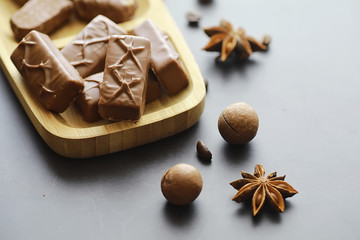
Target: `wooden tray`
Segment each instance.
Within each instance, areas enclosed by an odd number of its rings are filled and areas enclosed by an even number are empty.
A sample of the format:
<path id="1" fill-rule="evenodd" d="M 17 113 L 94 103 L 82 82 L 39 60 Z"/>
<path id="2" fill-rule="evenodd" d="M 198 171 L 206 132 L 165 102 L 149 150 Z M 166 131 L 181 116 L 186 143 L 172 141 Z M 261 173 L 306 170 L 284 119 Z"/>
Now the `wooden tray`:
<path id="1" fill-rule="evenodd" d="M 25 85 L 21 76 L 11 61 L 10 56 L 17 45 L 10 27 L 10 17 L 19 8 L 12 0 L 0 0 L 0 21 L 3 25 L 0 29 L 0 64 L 9 82 L 31 121 L 43 139 L 55 152 L 66 157 L 79 158 L 98 156 L 123 150 L 149 143 L 178 133 L 194 125 L 201 116 L 205 102 L 205 87 L 200 71 L 192 54 L 162 0 L 138 0 L 138 8 L 134 19 L 118 25 L 128 31 L 148 18 L 152 19 L 157 26 L 168 34 L 179 53 L 190 79 L 190 83 L 188 87 L 175 96 L 164 95 L 160 99 L 146 105 L 145 112 L 141 119 L 136 122 L 123 121 L 119 122 L 111 122 L 103 120 L 93 123 L 89 123 L 82 120 L 81 116 L 72 105 L 63 114 L 55 114 L 44 109 L 31 95 Z M 70 41 L 87 24 L 78 20 L 74 15 L 69 22 L 51 36 L 56 46 L 60 48 Z"/>

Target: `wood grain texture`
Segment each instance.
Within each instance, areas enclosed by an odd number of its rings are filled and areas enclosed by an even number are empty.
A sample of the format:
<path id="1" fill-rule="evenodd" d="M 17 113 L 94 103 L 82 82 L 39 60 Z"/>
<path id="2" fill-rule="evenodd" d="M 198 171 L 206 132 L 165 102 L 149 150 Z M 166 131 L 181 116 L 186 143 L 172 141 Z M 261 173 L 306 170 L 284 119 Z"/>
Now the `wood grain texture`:
<path id="1" fill-rule="evenodd" d="M 135 122 L 124 121 L 114 122 L 103 120 L 93 123 L 85 122 L 72 104 L 64 113 L 58 114 L 47 111 L 36 101 L 26 87 L 21 76 L 11 61 L 10 56 L 17 45 L 9 24 L 4 24 L 0 30 L 0 64 L 10 84 L 32 123 L 45 142 L 57 153 L 64 156 L 74 158 L 83 158 L 103 155 L 131 148 L 152 142 L 181 132 L 192 126 L 199 120 L 205 105 L 205 86 L 199 69 L 193 56 L 170 14 L 161 0 L 138 0 L 139 7 L 134 19 L 118 25 L 128 31 L 149 17 L 158 27 L 167 33 L 180 55 L 190 79 L 190 83 L 188 87 L 175 96 L 164 95 L 159 99 L 146 105 L 145 112 L 139 121 Z M 61 48 L 70 41 L 87 24 L 78 20 L 74 16 L 63 27 L 50 36 L 57 47 Z M 2 23 L 8 23 L 11 16 L 19 7 L 11 0 L 5 0 L 0 2 L 0 18 Z"/>

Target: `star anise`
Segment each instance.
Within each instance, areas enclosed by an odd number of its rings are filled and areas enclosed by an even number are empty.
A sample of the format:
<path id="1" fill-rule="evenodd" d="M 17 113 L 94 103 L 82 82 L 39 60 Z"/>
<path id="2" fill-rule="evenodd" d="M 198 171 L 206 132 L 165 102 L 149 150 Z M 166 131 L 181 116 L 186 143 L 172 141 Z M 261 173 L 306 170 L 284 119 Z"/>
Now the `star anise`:
<path id="1" fill-rule="evenodd" d="M 235 31 L 232 26 L 229 22 L 225 20 L 221 20 L 220 26 L 216 26 L 212 27 L 204 28 L 204 32 L 211 38 L 208 44 L 202 49 L 208 51 L 217 51 L 221 52 L 221 61 L 225 61 L 229 57 L 232 52 L 236 53 L 240 59 L 247 59 L 253 52 L 258 51 L 266 51 L 271 40 L 269 35 L 265 35 L 261 43 L 252 37 L 245 34 L 245 30 L 243 28 L 239 28 Z"/>
<path id="2" fill-rule="evenodd" d="M 247 200 L 252 196 L 252 201 L 253 213 L 254 217 L 260 210 L 263 206 L 266 199 L 272 208 L 279 212 L 285 211 L 284 198 L 290 197 L 298 193 L 294 188 L 284 181 L 285 175 L 276 177 L 276 172 L 274 172 L 265 177 L 265 169 L 261 165 L 257 164 L 255 167 L 254 174 L 247 173 L 242 171 L 241 173 L 243 178 L 229 183 L 239 192 L 231 199 L 237 202 L 243 202 Z"/>

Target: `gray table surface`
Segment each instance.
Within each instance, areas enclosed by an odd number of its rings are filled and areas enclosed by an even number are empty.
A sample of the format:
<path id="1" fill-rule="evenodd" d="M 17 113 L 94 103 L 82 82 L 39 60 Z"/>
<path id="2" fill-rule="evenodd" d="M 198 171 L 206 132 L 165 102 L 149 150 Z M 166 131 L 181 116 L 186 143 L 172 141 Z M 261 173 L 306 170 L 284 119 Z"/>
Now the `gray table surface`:
<path id="1" fill-rule="evenodd" d="M 178 1 L 166 0 L 167 5 L 196 59 L 204 77 L 208 79 L 209 85 L 204 112 L 196 125 L 184 132 L 166 139 L 130 150 L 96 158 L 79 160 L 63 158 L 50 150 L 36 132 L 2 73 L 0 81 L 0 239 L 239 239 L 338 239 L 344 235 L 349 239 L 360 239 L 359 181 L 360 153 L 360 115 L 359 111 L 360 95 L 360 24 L 360 1 L 353 0 L 339 1 L 312 1 L 308 0 L 276 1 L 258 0 L 254 1 L 216 0 L 205 6 L 194 0 Z M 228 183 L 239 178 L 241 170 L 252 172 L 256 163 L 262 164 L 269 173 L 273 171 L 287 175 L 286 180 L 300 193 L 286 200 L 286 211 L 280 214 L 265 209 L 258 217 L 252 217 L 251 205 L 234 203 L 231 199 L 236 192 Z M 221 64 L 214 61 L 216 53 L 208 53 L 200 50 L 209 40 L 200 27 L 216 25 L 224 17 L 238 27 L 243 26 L 251 36 L 259 38 L 266 32 L 272 35 L 271 49 L 265 53 L 254 53 L 249 61 Z M 170 166 L 182 162 L 190 163 L 200 170 L 204 183 L 203 191 L 194 203 L 186 207 L 175 207 L 167 203 L 161 193 L 160 182 L 161 176 Z M 259 115 L 260 125 L 258 133 L 253 141 L 242 147 L 229 146 L 220 136 L 217 129 L 217 119 L 223 108 L 232 103 L 241 101 L 253 106 Z M 195 144 L 199 139 L 203 140 L 214 154 L 211 165 L 197 160 Z M 188 27 L 185 15 L 192 8 L 204 14 L 199 27 Z"/>

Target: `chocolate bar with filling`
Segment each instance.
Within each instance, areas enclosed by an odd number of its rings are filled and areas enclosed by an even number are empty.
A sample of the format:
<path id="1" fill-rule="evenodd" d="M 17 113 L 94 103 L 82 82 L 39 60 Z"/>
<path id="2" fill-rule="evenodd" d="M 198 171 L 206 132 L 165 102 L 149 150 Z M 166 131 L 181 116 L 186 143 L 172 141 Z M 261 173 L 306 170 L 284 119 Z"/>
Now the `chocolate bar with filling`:
<path id="1" fill-rule="evenodd" d="M 144 37 L 149 39 L 151 44 L 151 67 L 154 71 L 155 75 L 162 84 L 167 92 L 170 94 L 175 94 L 184 88 L 189 85 L 189 80 L 182 63 L 177 52 L 171 42 L 169 41 L 168 36 L 161 32 L 155 25 L 152 21 L 148 19 L 144 22 L 133 29 L 132 31 L 135 35 Z"/>
<path id="2" fill-rule="evenodd" d="M 73 10 L 73 2 L 66 0 L 32 0 L 27 2 L 17 11 L 13 14 L 10 20 L 11 27 L 14 33 L 16 39 L 20 41 L 22 38 L 32 30 L 36 30 L 43 33 L 48 34 L 52 33 L 55 29 L 61 26 L 70 16 Z"/>
<path id="3" fill-rule="evenodd" d="M 150 62 L 150 41 L 141 37 L 122 35 L 117 36 L 111 36 L 109 41 L 105 64 L 104 77 L 103 82 L 100 87 L 100 91 L 99 112 L 101 117 L 110 120 L 137 120 L 143 115 L 146 99 L 146 94 L 148 73 Z"/>
<path id="4" fill-rule="evenodd" d="M 137 4 L 135 0 L 93 0 L 74 0 L 75 11 L 79 17 L 83 19 L 88 21 L 100 14 L 105 16 L 109 18 L 113 21 L 117 23 L 123 22 L 131 19 L 134 15 L 137 8 Z"/>
<path id="5" fill-rule="evenodd" d="M 84 89 L 79 95 L 75 103 L 77 107 L 82 115 L 84 120 L 89 122 L 93 122 L 98 120 L 101 118 L 98 112 L 98 104 L 100 96 L 100 85 L 103 81 L 103 72 L 102 72 L 95 74 L 88 77 L 84 79 Z"/>
<path id="6" fill-rule="evenodd" d="M 104 70 L 105 60 L 108 42 L 110 35 L 117 35 L 126 34 L 126 31 L 121 28 L 109 19 L 101 15 L 99 15 L 90 22 L 75 38 L 75 39 L 65 46 L 61 51 L 65 57 L 79 72 L 82 77 L 86 77 Z"/>
<path id="7" fill-rule="evenodd" d="M 98 112 L 98 104 L 100 96 L 100 85 L 103 81 L 103 72 L 99 72 L 101 73 L 94 74 L 84 79 L 84 89 L 77 98 L 75 103 L 77 107 L 82 115 L 84 120 L 90 122 L 95 122 L 101 118 Z M 146 97 L 146 104 L 159 98 L 161 94 L 160 87 L 159 83 L 151 70 L 149 70 Z"/>
<path id="8" fill-rule="evenodd" d="M 11 59 L 23 78 L 32 93 L 46 109 L 59 113 L 63 112 L 83 89 L 84 85 L 81 77 L 77 71 L 65 58 L 52 42 L 48 35 L 33 30 L 27 35 L 23 39 L 11 55 Z"/>

